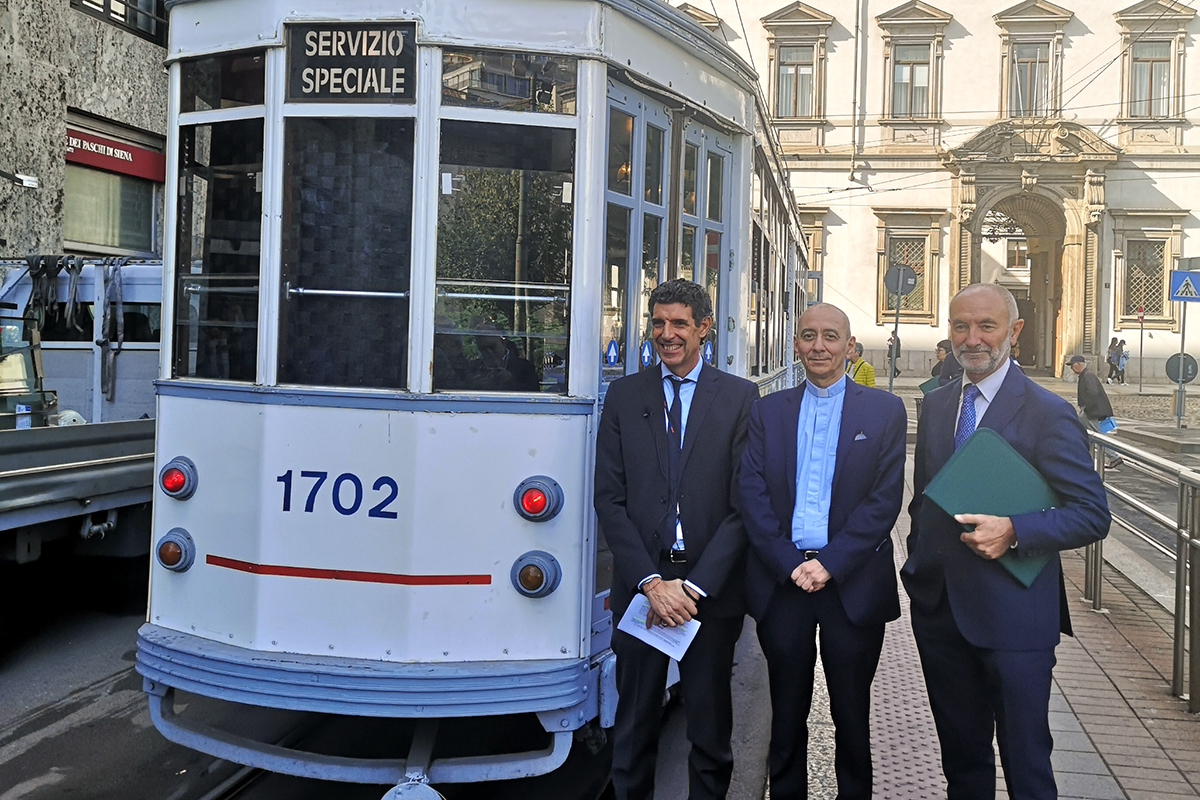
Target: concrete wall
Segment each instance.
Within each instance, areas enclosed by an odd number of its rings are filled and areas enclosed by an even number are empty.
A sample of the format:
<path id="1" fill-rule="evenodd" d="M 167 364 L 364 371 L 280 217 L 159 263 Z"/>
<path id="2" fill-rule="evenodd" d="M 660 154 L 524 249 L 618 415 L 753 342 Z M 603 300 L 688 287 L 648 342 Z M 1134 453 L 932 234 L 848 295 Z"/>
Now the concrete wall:
<path id="1" fill-rule="evenodd" d="M 8 241 L 0 250 L 0 258 L 22 257 L 31 253 L 62 252 L 64 153 L 68 108 L 165 137 L 167 109 L 167 78 L 162 65 L 166 49 L 70 7 L 69 0 L 0 0 L 0 170 L 37 176 L 40 188 L 30 190 L 0 179 L 0 238 Z"/>

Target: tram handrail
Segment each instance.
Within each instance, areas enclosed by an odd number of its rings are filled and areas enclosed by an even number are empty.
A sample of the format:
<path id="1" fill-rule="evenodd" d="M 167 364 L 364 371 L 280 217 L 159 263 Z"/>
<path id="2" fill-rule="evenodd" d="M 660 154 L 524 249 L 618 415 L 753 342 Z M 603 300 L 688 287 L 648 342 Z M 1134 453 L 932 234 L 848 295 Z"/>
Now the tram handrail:
<path id="1" fill-rule="evenodd" d="M 409 292 L 393 292 L 350 290 L 312 289 L 292 286 L 289 280 L 285 285 L 286 297 L 290 300 L 293 295 L 335 296 L 342 297 L 391 298 L 404 299 L 410 296 Z"/>
<path id="2" fill-rule="evenodd" d="M 1176 543 L 1175 552 L 1121 515 L 1112 514 L 1114 521 L 1161 553 L 1175 556 L 1175 594 L 1173 636 L 1172 693 L 1184 697 L 1185 666 L 1187 671 L 1189 712 L 1200 712 L 1200 538 L 1195 537 L 1200 531 L 1200 473 L 1107 435 L 1087 431 L 1095 466 L 1109 495 L 1122 501 L 1174 534 Z M 1177 487 L 1176 515 L 1173 519 L 1106 480 L 1106 450 L 1118 454 L 1132 466 L 1163 483 Z M 1103 553 L 1103 540 L 1085 547 L 1085 578 L 1084 597 L 1091 601 L 1094 610 L 1101 610 Z"/>

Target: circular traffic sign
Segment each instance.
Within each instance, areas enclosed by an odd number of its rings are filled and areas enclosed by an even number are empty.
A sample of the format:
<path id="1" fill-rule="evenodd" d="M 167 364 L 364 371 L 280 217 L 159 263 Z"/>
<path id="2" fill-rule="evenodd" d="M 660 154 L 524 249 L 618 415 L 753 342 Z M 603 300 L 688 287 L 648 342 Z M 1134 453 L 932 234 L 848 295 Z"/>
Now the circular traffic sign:
<path id="1" fill-rule="evenodd" d="M 892 294 L 907 295 L 915 289 L 917 282 L 917 276 L 913 268 L 903 265 L 892 265 L 885 273 L 884 280 L 885 288 Z"/>
<path id="2" fill-rule="evenodd" d="M 1183 368 L 1182 383 L 1189 383 L 1196 378 L 1198 369 L 1197 364 L 1197 360 L 1189 354 L 1182 354 L 1176 353 L 1169 357 L 1166 363 L 1166 370 L 1169 381 L 1177 383 L 1180 381 L 1180 364 L 1182 355 Z"/>

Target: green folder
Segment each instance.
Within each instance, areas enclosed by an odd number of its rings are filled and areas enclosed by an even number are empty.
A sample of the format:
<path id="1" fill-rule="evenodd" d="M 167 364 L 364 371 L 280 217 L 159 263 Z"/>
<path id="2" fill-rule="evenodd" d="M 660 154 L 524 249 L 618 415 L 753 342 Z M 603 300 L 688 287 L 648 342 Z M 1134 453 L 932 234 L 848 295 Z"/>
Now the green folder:
<path id="1" fill-rule="evenodd" d="M 939 378 L 935 376 L 920 384 L 918 388 L 922 391 L 923 395 L 927 394 L 938 387 L 939 383 Z"/>
<path id="2" fill-rule="evenodd" d="M 948 514 L 983 514 L 999 516 L 1010 516 L 1053 508 L 1059 505 L 1059 498 L 1040 473 L 995 431 L 987 428 L 978 428 L 953 455 L 926 487 L 924 494 Z M 1012 551 L 997 559 L 1002 566 L 1027 588 L 1050 560 L 1050 555 L 1024 556 Z"/>

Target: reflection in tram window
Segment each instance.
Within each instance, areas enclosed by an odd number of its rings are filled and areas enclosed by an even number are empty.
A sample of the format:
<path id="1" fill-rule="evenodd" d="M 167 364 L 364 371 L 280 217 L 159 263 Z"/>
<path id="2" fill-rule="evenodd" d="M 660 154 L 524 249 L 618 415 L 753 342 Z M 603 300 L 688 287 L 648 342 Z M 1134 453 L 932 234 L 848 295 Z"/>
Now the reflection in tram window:
<path id="1" fill-rule="evenodd" d="M 262 119 L 250 119 L 179 127 L 179 164 L 180 194 L 177 211 L 175 321 L 173 376 L 207 378 L 250 382 L 256 379 L 257 334 L 264 128 Z"/>
<path id="2" fill-rule="evenodd" d="M 574 133 L 567 130 L 444 120 L 442 125 L 437 244 L 434 389 L 567 393 L 568 317 L 572 245 Z"/>
<path id="3" fill-rule="evenodd" d="M 251 105 L 262 105 L 264 101 L 265 67 L 265 51 L 258 50 L 249 52 L 230 54 L 184 62 L 181 67 L 180 113 Z"/>
<path id="4" fill-rule="evenodd" d="M 696 201 L 698 158 L 699 148 L 696 144 L 686 143 L 684 153 L 684 161 L 682 177 L 682 210 L 684 214 L 696 216 Z"/>
<path id="5" fill-rule="evenodd" d="M 283 224 L 279 378 L 281 382 L 311 385 L 393 389 L 407 386 L 407 369 L 413 166 L 413 121 L 408 119 L 345 118 L 293 118 L 286 120 Z"/>
<path id="6" fill-rule="evenodd" d="M 625 375 L 625 353 L 626 329 L 623 314 L 626 297 L 626 276 L 628 271 L 630 210 L 610 203 L 607 208 L 607 227 L 606 238 L 601 340 L 602 393 L 608 383 Z"/>
<path id="7" fill-rule="evenodd" d="M 645 198 L 646 202 L 658 205 L 662 205 L 662 181 L 665 132 L 661 129 L 648 125 L 646 129 Z"/>
<path id="8" fill-rule="evenodd" d="M 696 238 L 696 228 L 691 225 L 682 225 L 680 260 L 680 277 L 690 281 L 695 279 L 694 263 Z"/>
<path id="9" fill-rule="evenodd" d="M 632 174 L 633 117 L 615 109 L 609 109 L 609 142 L 608 149 L 607 190 L 627 196 L 631 195 Z"/>
<path id="10" fill-rule="evenodd" d="M 443 79 L 442 104 L 446 106 L 464 106 L 563 114 L 574 114 L 576 109 L 576 82 L 577 64 L 576 59 L 552 56 L 477 50 L 445 49 L 443 53 Z"/>
<path id="11" fill-rule="evenodd" d="M 709 294 L 715 315 L 720 307 L 718 300 L 720 265 L 721 233 L 714 231 L 707 231 L 705 235 L 705 267 L 703 284 Z M 718 345 L 717 327 L 714 323 L 705 340 L 712 345 L 708 359 L 708 363 L 715 365 Z"/>
<path id="12" fill-rule="evenodd" d="M 707 212 L 706 216 L 708 220 L 720 222 L 722 218 L 722 177 L 723 159 L 716 154 L 708 153 L 708 162 Z"/>
<path id="13" fill-rule="evenodd" d="M 659 217 L 646 213 L 643 218 L 643 231 L 640 310 L 641 320 L 642 341 L 650 341 L 652 330 L 649 298 L 653 290 L 663 279 L 661 268 L 661 238 L 662 221 Z M 639 357 L 640 370 L 653 366 L 653 357 L 650 364 L 643 364 Z"/>

